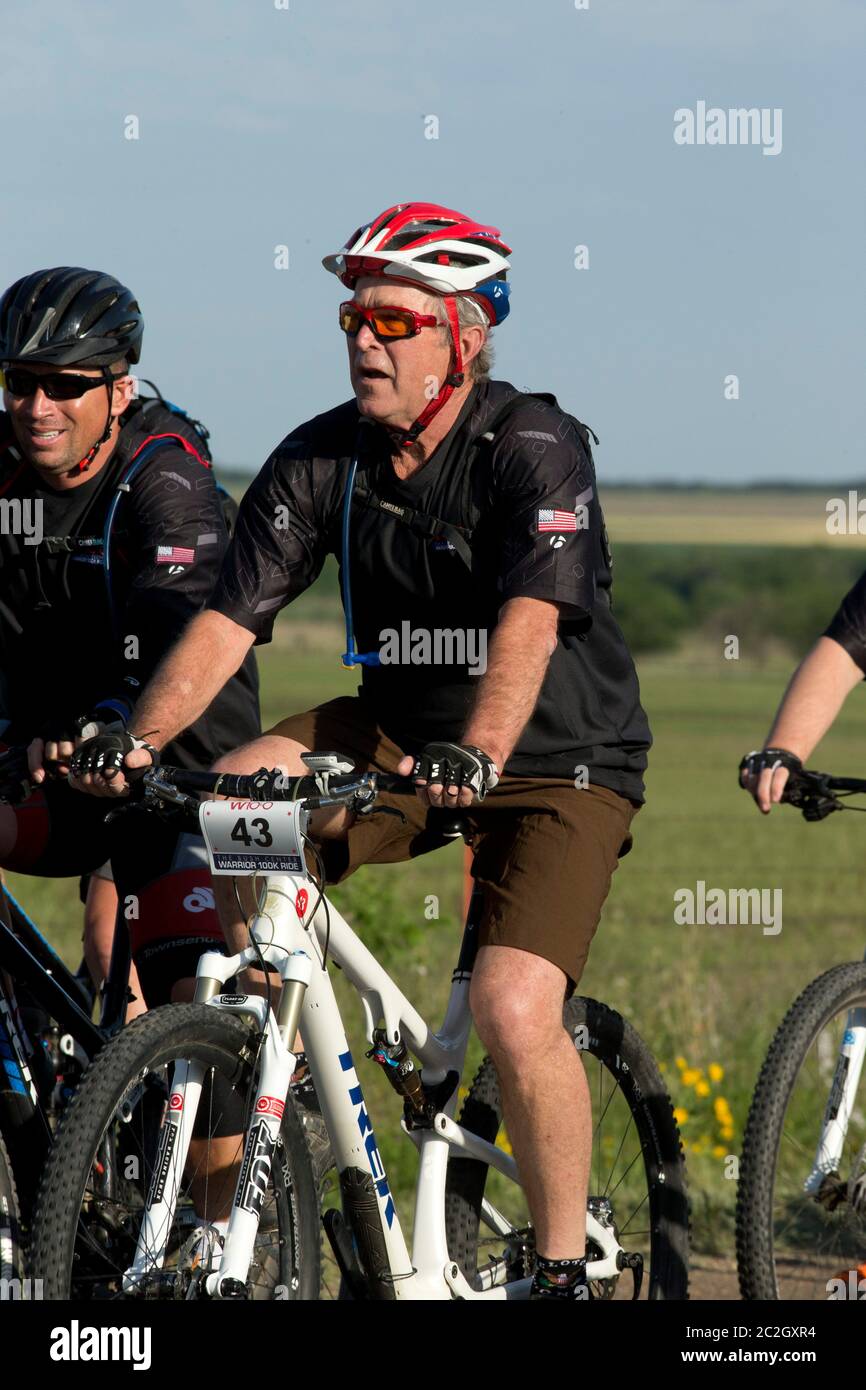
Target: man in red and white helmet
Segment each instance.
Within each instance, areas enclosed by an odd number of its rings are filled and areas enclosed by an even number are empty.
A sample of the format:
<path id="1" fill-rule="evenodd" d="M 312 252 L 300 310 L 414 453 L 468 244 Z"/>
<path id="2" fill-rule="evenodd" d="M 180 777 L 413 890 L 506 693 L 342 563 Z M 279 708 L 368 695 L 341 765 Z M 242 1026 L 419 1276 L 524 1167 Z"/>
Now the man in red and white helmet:
<path id="1" fill-rule="evenodd" d="M 452 422 L 468 390 L 461 333 L 473 326 L 468 347 L 469 362 L 481 349 L 490 328 L 502 322 L 509 312 L 509 287 L 506 280 L 509 249 L 497 230 L 435 204 L 413 203 L 394 206 L 352 235 L 341 253 L 325 257 L 322 264 L 358 295 L 340 310 L 345 330 L 354 335 L 358 330 L 345 325 L 350 322 L 353 306 L 384 307 L 391 298 L 411 309 L 411 302 L 426 304 L 432 296 L 441 301 L 447 333 L 448 364 L 441 378 L 422 383 L 427 402 L 409 426 L 403 424 L 407 401 L 415 395 L 412 388 L 421 364 L 416 353 L 414 359 L 392 358 L 393 372 L 386 371 L 362 352 L 350 352 L 351 375 L 361 412 L 392 430 L 403 448 L 410 448 L 457 392 L 446 419 Z M 414 286 L 415 294 L 393 293 L 394 287 Z M 442 324 L 436 301 L 433 318 Z"/>
<path id="2" fill-rule="evenodd" d="M 553 397 L 530 395 L 489 377 L 491 332 L 509 312 L 508 247 L 496 229 L 433 203 L 393 206 L 354 233 L 342 250 L 323 261 L 350 293 L 339 309 L 353 396 L 287 434 L 248 491 L 209 611 L 196 619 L 139 702 L 141 726 L 166 740 L 204 708 L 253 643 L 269 641 L 277 612 L 315 581 L 328 554 L 339 554 L 347 636 L 343 665 L 362 667 L 361 689 L 284 719 L 259 740 L 220 760 L 221 770 L 253 772 L 264 765 L 302 774 L 301 752 L 334 749 L 354 760 L 355 767 L 413 775 L 418 798 L 379 796 L 405 818 L 318 811 L 314 825 L 329 884 L 342 880 L 361 864 L 407 860 L 441 843 L 442 808 L 461 808 L 474 852 L 473 877 L 483 892 L 476 959 L 465 942 L 460 971 L 470 971 L 473 1019 L 500 1077 L 506 1121 L 533 1219 L 538 1256 L 533 1298 L 586 1298 L 585 1224 L 592 1121 L 587 1084 L 579 1054 L 562 1024 L 563 999 L 580 977 L 617 861 L 631 846 L 630 822 L 641 803 L 649 735 L 632 662 L 610 609 L 610 559 L 586 427 L 561 410 Z M 247 941 L 229 878 L 216 886 L 229 949 L 240 950 Z M 122 777 L 107 785 L 98 774 L 98 739 L 92 761 L 80 758 L 84 786 L 122 793 Z M 144 750 L 128 755 L 128 767 L 149 761 Z"/>

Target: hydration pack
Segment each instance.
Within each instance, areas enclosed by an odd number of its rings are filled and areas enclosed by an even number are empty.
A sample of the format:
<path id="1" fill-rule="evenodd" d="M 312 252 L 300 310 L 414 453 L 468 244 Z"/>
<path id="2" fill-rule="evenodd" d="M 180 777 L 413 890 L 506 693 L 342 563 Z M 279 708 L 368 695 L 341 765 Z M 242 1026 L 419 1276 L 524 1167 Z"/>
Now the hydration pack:
<path id="1" fill-rule="evenodd" d="M 183 408 L 167 400 L 152 382 L 144 380 L 156 392 L 155 396 L 138 396 L 122 416 L 122 429 L 134 425 L 137 431 L 163 422 L 166 410 L 171 416 L 172 429 L 148 434 L 138 445 L 122 469 L 114 487 L 114 494 L 107 513 L 103 533 L 102 564 L 105 576 L 108 600 L 113 622 L 116 615 L 112 582 L 111 538 L 117 512 L 125 496 L 129 494 L 133 478 L 160 449 L 179 446 L 203 466 L 212 470 L 213 466 L 209 443 L 209 432 L 203 424 L 189 415 Z M 238 513 L 238 505 L 225 488 L 216 482 L 228 535 L 233 535 Z"/>
<path id="2" fill-rule="evenodd" d="M 472 558 L 470 544 L 473 532 L 470 528 L 446 521 L 424 511 L 382 500 L 364 479 L 354 478 L 350 496 L 348 487 L 343 506 L 356 505 L 384 510 L 418 535 L 428 540 L 439 541 L 454 551 L 471 574 Z M 463 495 L 460 500 L 459 513 L 467 516 L 473 490 L 476 485 L 475 468 L 476 456 L 493 443 L 502 424 L 519 408 L 529 400 L 537 399 L 558 407 L 555 395 L 539 392 L 518 392 L 502 404 L 491 416 L 484 431 L 469 442 L 470 458 L 462 476 Z M 599 441 L 594 432 L 574 416 L 562 411 L 563 415 L 574 427 L 585 448 L 594 471 L 590 434 L 597 445 Z"/>

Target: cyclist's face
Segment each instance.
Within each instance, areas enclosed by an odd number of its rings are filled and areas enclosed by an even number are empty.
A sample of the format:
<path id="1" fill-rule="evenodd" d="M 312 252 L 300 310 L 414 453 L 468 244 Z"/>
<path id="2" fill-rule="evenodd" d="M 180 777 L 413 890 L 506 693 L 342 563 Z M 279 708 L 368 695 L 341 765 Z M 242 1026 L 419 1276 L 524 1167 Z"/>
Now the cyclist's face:
<path id="1" fill-rule="evenodd" d="M 347 337 L 351 382 L 361 414 L 393 428 L 407 428 L 439 390 L 448 371 L 451 357 L 450 336 L 438 327 L 426 327 L 412 337 L 389 341 L 378 341 L 369 324 L 364 323 L 355 337 Z M 439 299 L 413 286 L 391 281 L 385 284 L 373 277 L 359 279 L 352 296 L 355 302 L 365 307 L 396 305 L 424 314 L 435 314 L 440 321 L 445 322 L 444 307 Z"/>
<path id="2" fill-rule="evenodd" d="M 78 398 L 68 400 L 50 399 L 40 387 L 32 394 L 19 397 L 4 389 L 3 400 L 19 447 L 26 459 L 44 474 L 58 476 L 70 471 L 85 456 L 104 431 L 108 408 L 107 391 L 99 386 Z M 126 377 L 114 385 L 112 396 L 112 413 L 115 418 L 126 409 L 132 396 L 134 383 L 132 377 Z M 53 365 L 27 362 L 27 369 L 37 375 L 59 372 L 100 379 L 100 369 L 76 368 L 61 369 Z"/>

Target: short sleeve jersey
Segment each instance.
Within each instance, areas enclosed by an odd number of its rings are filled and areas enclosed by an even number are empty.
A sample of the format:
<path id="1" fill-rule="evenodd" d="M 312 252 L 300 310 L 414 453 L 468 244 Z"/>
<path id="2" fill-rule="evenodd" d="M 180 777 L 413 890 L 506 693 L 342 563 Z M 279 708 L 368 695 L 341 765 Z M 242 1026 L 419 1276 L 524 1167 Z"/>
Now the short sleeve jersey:
<path id="1" fill-rule="evenodd" d="M 866 573 L 864 573 L 845 597 L 823 635 L 831 638 L 844 648 L 852 659 L 866 675 Z"/>
<path id="2" fill-rule="evenodd" d="M 592 460 L 573 424 L 558 406 L 520 393 L 507 382 L 490 381 L 474 385 L 451 431 L 420 470 L 403 481 L 394 474 L 386 431 L 367 422 L 359 434 L 359 416 L 354 399 L 301 425 L 281 442 L 247 492 L 210 606 L 253 632 L 258 643 L 269 641 L 276 614 L 315 581 L 328 554 L 340 556 L 343 503 L 351 459 L 360 442 L 350 533 L 350 578 L 357 650 L 381 652 L 382 665 L 362 668 L 361 697 L 369 703 L 384 731 L 410 753 L 432 738 L 461 739 L 502 606 L 510 599 L 529 596 L 560 606 L 558 638 L 535 709 L 504 769 L 512 775 L 570 777 L 585 767 L 589 778 L 640 801 L 650 736 L 632 660 L 611 611 L 609 556 Z M 489 421 L 515 396 L 522 400 L 487 440 Z M 450 538 L 452 527 L 468 539 L 471 570 Z"/>
<path id="3" fill-rule="evenodd" d="M 209 599 L 229 538 L 213 472 L 176 445 L 166 444 L 142 465 L 119 503 L 110 543 L 113 603 L 109 605 L 104 563 L 106 519 L 131 456 L 148 433 L 133 421 L 123 428 L 114 454 L 99 472 L 71 490 L 55 491 L 10 449 L 0 452 L 0 498 L 33 522 L 30 536 L 10 527 L 0 530 L 0 679 L 5 742 L 27 742 L 36 734 L 72 727 L 74 719 L 91 713 L 98 702 L 111 699 L 132 706 L 167 651 Z M 251 652 L 205 712 L 163 751 L 164 762 L 192 768 L 211 765 L 217 757 L 260 733 L 256 660 Z M 166 412 L 155 427 L 170 432 L 173 418 Z"/>

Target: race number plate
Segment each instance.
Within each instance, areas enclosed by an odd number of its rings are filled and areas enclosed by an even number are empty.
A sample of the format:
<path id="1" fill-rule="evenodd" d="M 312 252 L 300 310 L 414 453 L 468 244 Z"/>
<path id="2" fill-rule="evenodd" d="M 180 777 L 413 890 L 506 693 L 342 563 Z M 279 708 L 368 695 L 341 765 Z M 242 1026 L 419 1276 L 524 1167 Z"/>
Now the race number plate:
<path id="1" fill-rule="evenodd" d="M 245 875 L 275 873 L 305 873 L 299 812 L 300 802 L 263 802 L 231 799 L 223 801 L 203 801 L 199 811 L 200 824 L 213 874 Z"/>

